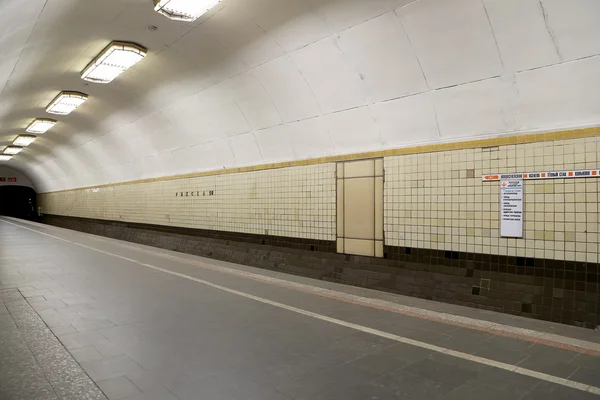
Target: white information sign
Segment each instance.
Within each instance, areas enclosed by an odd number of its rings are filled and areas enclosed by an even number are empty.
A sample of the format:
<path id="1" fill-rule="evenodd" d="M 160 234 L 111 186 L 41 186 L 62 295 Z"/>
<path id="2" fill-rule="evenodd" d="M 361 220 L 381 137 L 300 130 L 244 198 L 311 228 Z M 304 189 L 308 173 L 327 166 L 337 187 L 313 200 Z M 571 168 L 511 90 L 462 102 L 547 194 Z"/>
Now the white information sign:
<path id="1" fill-rule="evenodd" d="M 504 237 L 523 238 L 523 181 L 521 180 L 511 179 L 513 180 L 502 180 L 501 185 L 500 236 Z"/>

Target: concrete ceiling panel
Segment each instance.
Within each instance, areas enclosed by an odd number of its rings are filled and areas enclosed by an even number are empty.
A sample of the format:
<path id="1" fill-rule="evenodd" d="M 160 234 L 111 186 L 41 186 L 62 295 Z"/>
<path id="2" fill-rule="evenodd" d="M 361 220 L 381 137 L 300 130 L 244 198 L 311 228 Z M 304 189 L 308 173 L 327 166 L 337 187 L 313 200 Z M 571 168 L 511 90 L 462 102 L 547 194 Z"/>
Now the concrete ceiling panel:
<path id="1" fill-rule="evenodd" d="M 540 0 L 546 14 L 547 22 L 551 33 L 554 37 L 563 60 L 572 60 L 589 56 L 600 54 L 600 25 L 598 16 L 600 15 L 600 2 L 595 0 Z"/>
<path id="2" fill-rule="evenodd" d="M 266 32 L 255 22 L 246 18 L 244 14 L 237 13 L 235 4 L 231 7 L 226 7 L 203 24 L 198 29 L 206 34 L 226 49 L 233 53 L 235 60 L 241 61 L 249 68 L 263 64 L 275 58 L 282 56 L 286 53 L 270 33 Z"/>
<path id="3" fill-rule="evenodd" d="M 244 73 L 228 81 L 225 86 L 226 96 L 235 102 L 245 117 L 251 130 L 256 130 L 265 129 L 283 123 L 282 119 L 272 100 L 256 77 L 251 73 Z"/>
<path id="4" fill-rule="evenodd" d="M 432 96 L 437 116 L 441 138 L 457 138 L 506 132 L 515 130 L 514 113 L 513 109 L 515 101 L 517 95 L 512 81 L 499 78 L 470 83 L 434 92 Z"/>
<path id="5" fill-rule="evenodd" d="M 289 131 L 289 135 L 292 139 L 292 144 L 296 159 L 305 159 L 336 154 L 330 133 L 322 117 L 318 117 L 304 120 L 286 125 Z"/>
<path id="6" fill-rule="evenodd" d="M 539 0 L 483 0 L 489 16 L 501 54 L 506 72 L 516 72 L 540 67 L 560 62 L 558 52 L 545 21 L 544 11 Z"/>
<path id="7" fill-rule="evenodd" d="M 439 135 L 437 121 L 432 99 L 430 94 L 426 93 L 393 100 L 372 105 L 371 109 L 377 124 L 383 144 L 386 148 L 397 147 L 401 147 L 413 143 L 417 143 L 428 142 L 437 139 Z"/>
<path id="8" fill-rule="evenodd" d="M 516 86 L 519 94 L 517 106 L 516 118 L 518 125 L 522 130 L 567 128 L 575 124 L 579 126 L 600 125 L 600 56 L 518 74 L 516 78 Z M 555 93 L 560 93 L 560 97 L 556 97 Z"/>
<path id="9" fill-rule="evenodd" d="M 325 122 L 330 133 L 332 143 L 337 154 L 351 153 L 371 150 L 381 146 L 381 139 L 375 123 L 374 117 L 368 107 L 362 107 L 331 114 L 324 117 Z"/>
<path id="10" fill-rule="evenodd" d="M 486 11 L 481 0 L 453 0 L 449 1 L 429 0 L 419 0 L 396 11 L 415 49 L 431 88 L 440 88 L 498 76 L 503 72 L 501 61 L 492 30 L 487 17 Z"/>
<path id="11" fill-rule="evenodd" d="M 307 0 L 317 12 L 324 16 L 328 22 L 336 32 L 340 32 L 344 30 L 369 20 L 397 8 L 413 2 L 415 0 L 371 0 L 367 1 L 361 0 Z"/>
<path id="12" fill-rule="evenodd" d="M 393 11 L 342 32 L 338 41 L 340 48 L 363 80 L 369 102 L 378 102 L 426 91 L 428 88 L 421 68 L 409 41 L 395 13 Z"/>
<path id="13" fill-rule="evenodd" d="M 229 139 L 231 148 L 235 158 L 235 165 L 236 167 L 261 164 L 263 160 L 257 141 L 253 133 L 240 134 Z"/>
<path id="14" fill-rule="evenodd" d="M 265 163 L 283 162 L 295 158 L 295 157 L 290 127 L 286 125 L 282 125 L 259 131 L 254 132 L 254 135 L 258 144 L 262 157 Z"/>
<path id="15" fill-rule="evenodd" d="M 323 113 L 331 113 L 365 105 L 366 99 L 359 74 L 353 70 L 343 56 L 342 52 L 333 39 L 326 39 L 301 49 L 292 54 L 292 59 L 303 75 L 315 96 Z"/>
<path id="16" fill-rule="evenodd" d="M 314 96 L 306 81 L 291 59 L 287 55 L 272 61 L 256 68 L 253 72 L 271 98 L 284 122 L 291 122 L 313 117 L 320 115 L 321 112 Z"/>
<path id="17" fill-rule="evenodd" d="M 246 2 L 249 9 L 250 17 L 263 30 L 272 33 L 277 43 L 287 52 L 291 52 L 325 38 L 334 33 L 328 24 L 324 17 L 315 12 L 310 3 L 305 0 L 287 0 L 284 7 L 279 6 L 281 0 L 258 0 L 251 3 Z M 263 12 L 263 10 L 268 10 L 268 12 Z"/>

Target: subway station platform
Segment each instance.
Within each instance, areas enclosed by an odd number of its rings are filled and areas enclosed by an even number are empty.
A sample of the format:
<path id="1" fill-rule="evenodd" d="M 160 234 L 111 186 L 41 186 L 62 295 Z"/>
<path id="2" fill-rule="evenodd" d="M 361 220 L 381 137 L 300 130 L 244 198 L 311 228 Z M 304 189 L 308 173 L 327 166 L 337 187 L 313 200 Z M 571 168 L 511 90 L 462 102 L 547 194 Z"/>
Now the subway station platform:
<path id="1" fill-rule="evenodd" d="M 0 218 L 0 400 L 27 399 L 230 400 L 399 399 L 600 399 L 600 332 L 372 291 L 221 262 L 8 218 Z"/>

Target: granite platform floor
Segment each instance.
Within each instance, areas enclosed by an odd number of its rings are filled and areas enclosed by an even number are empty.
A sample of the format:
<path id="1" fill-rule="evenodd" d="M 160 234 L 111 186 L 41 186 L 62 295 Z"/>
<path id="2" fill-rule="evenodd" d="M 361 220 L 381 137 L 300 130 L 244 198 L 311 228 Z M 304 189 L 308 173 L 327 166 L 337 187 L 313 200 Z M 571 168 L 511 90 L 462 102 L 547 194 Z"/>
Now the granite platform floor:
<path id="1" fill-rule="evenodd" d="M 600 332 L 388 294 L 252 268 L 2 217 L 0 221 L 0 400 L 25 399 L 234 400 L 342 399 L 346 400 L 429 399 L 600 399 Z"/>

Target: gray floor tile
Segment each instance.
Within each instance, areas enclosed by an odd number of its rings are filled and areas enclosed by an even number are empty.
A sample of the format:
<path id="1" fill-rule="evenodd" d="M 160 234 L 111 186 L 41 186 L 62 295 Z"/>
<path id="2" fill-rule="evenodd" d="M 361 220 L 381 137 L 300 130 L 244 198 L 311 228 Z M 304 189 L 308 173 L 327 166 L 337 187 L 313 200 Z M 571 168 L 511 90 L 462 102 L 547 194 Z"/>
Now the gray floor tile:
<path id="1" fill-rule="evenodd" d="M 477 372 L 469 369 L 462 368 L 457 365 L 449 365 L 429 359 L 424 360 L 411 364 L 402 369 L 403 372 L 423 377 L 432 381 L 437 382 L 447 388 L 454 389 L 463 385 L 468 382 L 477 378 Z"/>
<path id="2" fill-rule="evenodd" d="M 0 400 L 24 399 L 44 400 L 48 399 L 75 400 L 106 400 L 106 398 L 83 371 L 76 362 L 26 301 L 15 297 L 9 304 L 11 316 L 15 320 L 14 324 L 6 326 L 0 330 L 0 384 Z M 11 353 L 6 351 L 6 344 L 15 351 Z M 7 335 L 12 335 L 13 340 L 7 340 Z"/>
<path id="3" fill-rule="evenodd" d="M 127 397 L 122 400 L 180 400 L 179 398 L 175 397 L 172 393 L 165 389 L 147 393 L 143 393 Z"/>
<path id="4" fill-rule="evenodd" d="M 47 301 L 47 299 L 43 296 L 39 295 L 41 296 L 36 296 L 27 298 L 27 300 L 30 304 L 37 303 L 42 303 Z"/>
<path id="5" fill-rule="evenodd" d="M 522 375 L 513 373 L 508 371 L 491 367 L 482 367 L 477 377 L 477 382 L 489 386 L 493 387 L 499 390 L 504 390 L 514 394 L 517 398 L 526 394 L 532 389 L 539 384 L 539 380 Z"/>
<path id="6" fill-rule="evenodd" d="M 481 384 L 475 381 L 467 382 L 467 383 L 451 392 L 444 398 L 448 400 L 467 400 L 474 399 L 497 400 L 515 400 L 515 394 L 501 389 Z"/>
<path id="7" fill-rule="evenodd" d="M 94 381 L 99 381 L 116 378 L 131 373 L 139 372 L 142 368 L 130 358 L 126 356 L 119 356 L 119 357 L 108 359 L 103 359 L 85 362 L 80 363 L 84 369 Z"/>
<path id="8" fill-rule="evenodd" d="M 75 359 L 80 363 L 85 362 L 98 360 L 103 358 L 103 355 L 93 346 L 89 346 L 71 350 L 70 352 Z"/>
<path id="9" fill-rule="evenodd" d="M 85 347 L 109 342 L 107 338 L 97 331 L 87 331 L 85 332 L 80 332 L 71 334 L 63 335 L 59 337 L 60 339 L 67 348 L 71 348 L 67 344 L 73 343 L 72 347 Z"/>
<path id="10" fill-rule="evenodd" d="M 370 383 L 378 390 L 389 394 L 395 396 L 400 399 L 413 400 L 423 400 L 421 399 L 434 400 L 443 399 L 446 394 L 451 392 L 452 388 L 445 387 L 439 382 L 416 375 L 405 373 L 401 369 L 392 373 L 376 379 Z"/>
<path id="11" fill-rule="evenodd" d="M 570 351 L 545 346 L 537 345 L 529 348 L 530 355 L 517 365 L 521 367 L 563 378 L 568 378 L 579 366 L 571 362 L 578 354 Z"/>
<path id="12" fill-rule="evenodd" d="M 108 398 L 110 400 L 119 400 L 128 397 L 132 397 L 141 394 L 141 392 L 130 380 L 125 377 L 120 377 L 112 379 L 97 382 L 100 388 Z"/>
<path id="13" fill-rule="evenodd" d="M 359 369 L 348 363 L 317 370 L 309 374 L 304 375 L 292 381 L 276 387 L 281 392 L 297 400 L 304 399 L 313 399 L 319 396 L 329 396 L 336 391 L 340 385 L 346 385 L 350 383 L 367 383 L 381 375 L 374 372 Z"/>
<path id="14" fill-rule="evenodd" d="M 112 358 L 117 356 L 126 355 L 127 349 L 128 351 L 129 346 L 122 344 L 109 342 L 96 343 L 94 346 L 100 353 L 103 357 Z"/>
<path id="15" fill-rule="evenodd" d="M 599 357 L 585 354 L 578 354 L 570 363 L 580 366 L 593 369 L 597 369 L 600 375 L 600 366 Z"/>
<path id="16" fill-rule="evenodd" d="M 385 350 L 383 350 L 375 353 L 362 356 L 350 362 L 353 367 L 382 375 L 385 374 L 390 373 L 407 365 L 411 362 L 408 360 L 391 355 Z"/>
<path id="17" fill-rule="evenodd" d="M 179 400 L 196 400 L 200 397 L 208 399 L 231 400 L 242 400 L 242 394 L 238 392 L 233 388 L 215 376 L 207 376 L 199 379 L 188 379 L 179 383 L 179 384 L 168 388 L 170 392 L 174 394 Z"/>
<path id="18" fill-rule="evenodd" d="M 542 382 L 526 395 L 521 400 L 574 400 L 572 399 L 581 400 L 597 400 L 599 396 L 584 392 L 564 387 L 564 386 L 546 382 Z"/>
<path id="19" fill-rule="evenodd" d="M 515 339 L 511 339 L 507 341 L 503 340 L 507 338 L 494 337 L 482 343 L 473 353 L 473 354 L 478 356 L 513 365 L 518 364 L 529 356 L 529 348 L 531 343 L 519 341 Z"/>
<path id="20" fill-rule="evenodd" d="M 83 319 L 81 320 L 73 321 L 72 325 L 76 330 L 80 332 L 99 329 L 106 328 L 114 326 L 114 324 L 109 320 L 87 320 Z"/>
<path id="21" fill-rule="evenodd" d="M 50 327 L 51 331 L 57 336 L 64 336 L 73 333 L 77 333 L 77 331 L 73 326 L 69 324 L 70 325 L 64 325 L 54 326 Z"/>
<path id="22" fill-rule="evenodd" d="M 142 370 L 131 372 L 126 375 L 129 380 L 144 393 L 149 392 L 154 392 L 164 390 L 168 387 L 174 387 L 188 379 L 192 380 L 201 377 L 201 375 L 193 374 L 194 375 L 187 374 L 178 366 L 168 368 L 158 369 L 152 371 Z"/>
<path id="23" fill-rule="evenodd" d="M 600 358 L 595 366 L 585 367 L 580 367 L 571 375 L 568 378 L 573 381 L 582 383 L 593 386 L 600 387 Z"/>

